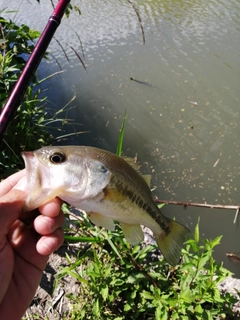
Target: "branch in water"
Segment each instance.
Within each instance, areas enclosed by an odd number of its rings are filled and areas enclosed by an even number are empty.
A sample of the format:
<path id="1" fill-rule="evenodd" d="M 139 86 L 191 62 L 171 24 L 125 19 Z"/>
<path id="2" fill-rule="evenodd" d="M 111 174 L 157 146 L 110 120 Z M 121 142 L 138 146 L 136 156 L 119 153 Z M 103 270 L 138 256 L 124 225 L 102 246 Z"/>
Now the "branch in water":
<path id="1" fill-rule="evenodd" d="M 157 203 L 162 203 L 174 205 L 181 205 L 185 207 L 190 206 L 198 207 L 202 207 L 216 209 L 221 209 L 236 210 L 235 218 L 234 219 L 233 223 L 237 223 L 236 222 L 239 212 L 240 206 L 226 205 L 216 205 L 204 203 L 205 204 L 201 203 L 185 202 L 184 202 L 168 200 L 161 200 L 155 199 L 154 201 Z"/>
<path id="2" fill-rule="evenodd" d="M 130 1 L 132 0 L 127 0 L 130 5 L 131 5 L 135 12 L 137 16 L 140 26 L 142 34 L 143 42 L 144 44 L 145 42 L 145 35 L 143 27 L 141 18 L 139 12 L 138 8 Z"/>

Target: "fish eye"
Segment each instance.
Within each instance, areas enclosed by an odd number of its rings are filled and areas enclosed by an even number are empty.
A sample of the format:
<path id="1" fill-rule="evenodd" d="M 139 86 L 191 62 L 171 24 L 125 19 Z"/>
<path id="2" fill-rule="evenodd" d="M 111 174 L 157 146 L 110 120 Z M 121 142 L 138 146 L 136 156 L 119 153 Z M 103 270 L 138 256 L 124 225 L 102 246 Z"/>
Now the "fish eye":
<path id="1" fill-rule="evenodd" d="M 103 165 L 102 165 L 99 167 L 99 171 L 103 172 L 101 173 L 106 173 L 108 171 L 106 167 Z"/>
<path id="2" fill-rule="evenodd" d="M 49 160 L 50 158 L 50 161 L 54 164 L 59 164 L 65 162 L 66 158 L 66 155 L 64 153 L 58 152 L 53 153 L 55 154 L 50 155 Z"/>

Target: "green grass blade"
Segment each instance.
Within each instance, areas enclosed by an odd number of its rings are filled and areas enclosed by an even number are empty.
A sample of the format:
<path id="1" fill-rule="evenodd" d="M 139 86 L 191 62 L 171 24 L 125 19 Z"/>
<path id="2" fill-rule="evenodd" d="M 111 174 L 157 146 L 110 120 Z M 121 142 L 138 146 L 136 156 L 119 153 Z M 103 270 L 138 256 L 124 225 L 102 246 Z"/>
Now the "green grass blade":
<path id="1" fill-rule="evenodd" d="M 119 156 L 120 156 L 122 151 L 122 147 L 124 135 L 125 126 L 126 118 L 126 110 L 125 110 L 122 123 L 120 134 L 118 142 L 117 150 L 116 154 Z"/>
<path id="2" fill-rule="evenodd" d="M 105 238 L 108 242 L 111 247 L 117 256 L 118 256 L 122 263 L 123 263 L 123 260 L 120 253 L 117 248 L 114 244 L 107 232 L 102 232 L 103 235 L 104 233 Z"/>
<path id="3" fill-rule="evenodd" d="M 163 208 L 166 204 L 167 203 L 161 203 L 163 204 L 159 204 L 157 205 L 159 209 Z"/>
<path id="4" fill-rule="evenodd" d="M 72 236 L 64 235 L 64 239 L 69 242 L 85 242 L 96 243 L 101 242 L 98 238 L 86 237 L 76 236 Z"/>

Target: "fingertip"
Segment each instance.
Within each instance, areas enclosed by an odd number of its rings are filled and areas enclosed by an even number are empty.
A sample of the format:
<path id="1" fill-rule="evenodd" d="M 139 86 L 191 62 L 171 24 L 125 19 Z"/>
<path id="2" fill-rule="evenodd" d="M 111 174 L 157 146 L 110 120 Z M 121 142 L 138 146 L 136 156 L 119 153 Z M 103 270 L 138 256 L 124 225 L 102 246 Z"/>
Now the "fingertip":
<path id="1" fill-rule="evenodd" d="M 64 220 L 64 214 L 60 211 L 58 215 L 56 216 L 43 215 L 43 214 L 36 217 L 33 223 L 34 228 L 38 234 L 46 236 L 49 235 L 50 235 L 56 230 L 63 226 Z"/>
<path id="2" fill-rule="evenodd" d="M 42 236 L 39 240 L 36 245 L 36 249 L 38 253 L 42 255 L 47 256 L 51 254 L 55 251 L 63 244 L 64 240 L 64 236 L 62 228 L 58 228 L 60 229 L 55 230 L 55 232 L 48 236 Z"/>

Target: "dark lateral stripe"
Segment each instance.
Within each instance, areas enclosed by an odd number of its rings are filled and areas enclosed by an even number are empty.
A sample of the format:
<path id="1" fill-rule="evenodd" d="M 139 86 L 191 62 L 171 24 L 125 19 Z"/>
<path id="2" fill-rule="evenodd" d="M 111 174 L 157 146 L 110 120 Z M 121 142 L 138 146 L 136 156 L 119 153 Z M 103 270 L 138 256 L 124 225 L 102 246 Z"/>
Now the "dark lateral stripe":
<path id="1" fill-rule="evenodd" d="M 141 195 L 137 195 L 132 189 L 129 189 L 129 187 L 116 179 L 113 178 L 111 181 L 111 189 L 109 190 L 107 186 L 104 191 L 105 195 L 109 194 L 109 191 L 114 189 L 118 195 L 113 198 L 117 199 L 115 198 L 120 198 L 124 199 L 126 197 L 132 202 L 130 203 L 135 203 L 139 208 L 145 211 L 159 224 L 162 229 L 167 235 L 170 231 L 169 226 L 169 219 L 168 219 L 162 215 L 162 214 L 155 204 L 155 202 L 153 206 L 153 201 L 151 197 L 149 201 L 149 202 L 144 201 Z M 144 225 L 144 220 L 143 223 Z"/>

